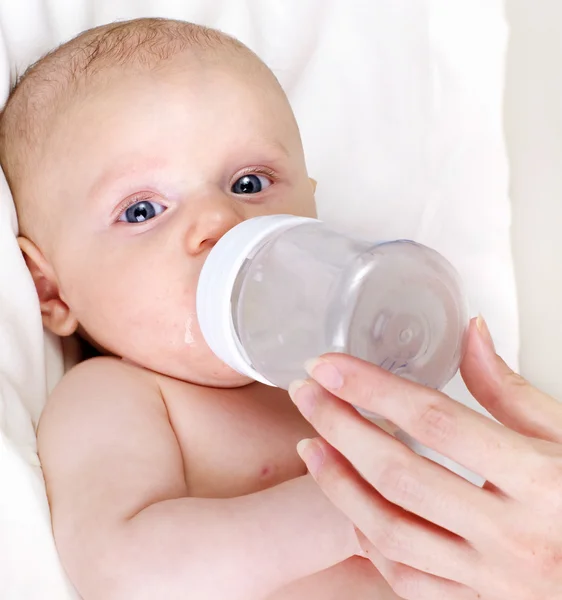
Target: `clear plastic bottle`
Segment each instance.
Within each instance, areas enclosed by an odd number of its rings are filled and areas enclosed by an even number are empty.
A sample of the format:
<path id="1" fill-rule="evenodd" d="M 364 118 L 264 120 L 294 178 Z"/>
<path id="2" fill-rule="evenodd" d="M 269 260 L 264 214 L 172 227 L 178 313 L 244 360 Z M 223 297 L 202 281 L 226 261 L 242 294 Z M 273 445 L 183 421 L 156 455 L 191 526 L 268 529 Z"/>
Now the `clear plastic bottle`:
<path id="1" fill-rule="evenodd" d="M 407 240 L 374 243 L 343 235 L 317 220 L 284 215 L 273 215 L 247 220 L 227 233 L 211 251 L 201 272 L 197 292 L 197 311 L 200 328 L 211 350 L 234 369 L 258 381 L 287 389 L 292 380 L 306 376 L 303 366 L 306 360 L 328 352 L 343 352 L 376 364 L 391 372 L 436 389 L 442 388 L 457 371 L 464 349 L 469 317 L 467 303 L 457 272 L 440 254 L 424 246 Z"/>

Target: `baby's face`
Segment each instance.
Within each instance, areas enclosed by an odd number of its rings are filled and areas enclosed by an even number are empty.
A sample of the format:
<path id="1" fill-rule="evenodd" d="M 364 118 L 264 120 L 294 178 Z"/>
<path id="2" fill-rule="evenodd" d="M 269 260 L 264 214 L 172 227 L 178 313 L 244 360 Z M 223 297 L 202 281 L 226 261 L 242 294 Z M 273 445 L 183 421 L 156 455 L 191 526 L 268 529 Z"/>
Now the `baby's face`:
<path id="1" fill-rule="evenodd" d="M 41 165 L 41 181 L 49 207 L 49 240 L 45 252 L 56 274 L 62 297 L 88 336 L 107 351 L 158 372 L 203 385 L 238 386 L 248 382 L 213 355 L 202 338 L 196 319 L 195 293 L 200 270 L 211 248 L 223 234 L 243 220 L 260 215 L 283 213 L 315 217 L 314 190 L 306 170 L 300 139 L 290 110 L 280 92 L 250 65 L 248 71 L 217 65 L 204 67 L 179 57 L 158 72 L 117 71 L 74 103 L 54 125 L 48 152 Z"/>

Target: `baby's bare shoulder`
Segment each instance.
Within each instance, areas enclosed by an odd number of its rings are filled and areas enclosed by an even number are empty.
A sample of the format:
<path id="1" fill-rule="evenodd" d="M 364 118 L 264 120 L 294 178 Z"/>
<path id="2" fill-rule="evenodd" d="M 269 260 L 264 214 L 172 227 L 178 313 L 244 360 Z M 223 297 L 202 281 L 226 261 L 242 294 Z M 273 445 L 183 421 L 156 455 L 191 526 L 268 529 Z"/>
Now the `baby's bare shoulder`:
<path id="1" fill-rule="evenodd" d="M 38 438 L 43 437 L 52 427 L 74 425 L 84 419 L 103 418 L 116 413 L 129 410 L 134 405 L 136 410 L 144 410 L 151 404 L 155 409 L 161 401 L 156 377 L 151 373 L 115 358 L 105 357 L 95 357 L 79 364 L 66 373 L 50 395 L 40 420 Z"/>
<path id="2" fill-rule="evenodd" d="M 38 447 L 54 516 L 59 516 L 59 523 L 68 519 L 73 512 L 74 519 L 86 520 L 90 514 L 99 519 L 103 513 L 113 518 L 126 517 L 159 499 L 186 495 L 183 460 L 155 374 L 114 358 L 99 357 L 81 363 L 66 374 L 51 395 L 40 421 L 38 433 Z M 77 510 L 84 511 L 80 516 L 76 515 Z"/>
<path id="3" fill-rule="evenodd" d="M 134 381 L 143 386 L 157 383 L 157 375 L 152 372 L 118 358 L 98 356 L 79 363 L 67 372 L 53 391 L 52 397 L 58 398 L 61 392 L 71 388 L 93 385 L 94 389 L 115 384 L 121 384 L 127 381 Z"/>

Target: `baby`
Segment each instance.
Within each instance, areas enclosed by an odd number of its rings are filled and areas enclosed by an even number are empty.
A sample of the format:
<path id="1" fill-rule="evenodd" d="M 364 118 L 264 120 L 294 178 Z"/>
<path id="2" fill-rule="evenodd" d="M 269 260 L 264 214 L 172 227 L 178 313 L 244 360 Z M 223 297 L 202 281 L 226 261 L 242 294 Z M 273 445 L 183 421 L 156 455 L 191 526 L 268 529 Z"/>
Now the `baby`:
<path id="1" fill-rule="evenodd" d="M 308 177 L 299 131 L 288 101 L 271 71 L 243 44 L 217 31 L 178 21 L 143 19 L 91 29 L 46 56 L 28 70 L 10 96 L 0 122 L 0 158 L 16 202 L 21 232 L 20 245 L 36 286 L 45 327 L 61 337 L 77 333 L 101 353 L 71 370 L 52 393 L 39 424 L 38 442 L 52 514 L 54 534 L 63 565 L 84 600 L 254 600 L 266 598 L 289 600 L 375 600 L 394 597 L 371 563 L 362 556 L 352 524 L 329 503 L 306 471 L 294 448 L 300 439 L 316 435 L 283 391 L 251 382 L 216 359 L 203 340 L 194 315 L 197 278 L 208 252 L 222 235 L 241 221 L 260 215 L 283 213 L 315 217 L 314 182 Z"/>

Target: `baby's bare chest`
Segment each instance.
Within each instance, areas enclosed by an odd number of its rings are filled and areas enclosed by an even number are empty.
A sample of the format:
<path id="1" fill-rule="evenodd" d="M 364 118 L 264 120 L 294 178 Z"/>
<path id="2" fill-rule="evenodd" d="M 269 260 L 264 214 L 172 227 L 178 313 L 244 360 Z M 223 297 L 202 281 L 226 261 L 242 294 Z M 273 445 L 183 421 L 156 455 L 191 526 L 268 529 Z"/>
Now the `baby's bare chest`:
<path id="1" fill-rule="evenodd" d="M 300 439 L 316 435 L 313 428 L 303 419 L 284 391 L 255 385 L 233 390 L 220 390 L 203 388 L 194 396 L 193 387 L 179 382 L 173 382 L 166 385 L 165 394 L 170 420 L 183 455 L 186 475 L 190 495 L 201 497 L 233 497 L 265 489 L 306 473 L 306 469 L 296 452 L 296 445 Z"/>
<path id="2" fill-rule="evenodd" d="M 284 391 L 256 385 L 236 390 L 212 390 L 203 388 L 194 396 L 193 387 L 176 381 L 166 384 L 164 392 L 170 419 L 182 452 L 190 495 L 198 497 L 233 497 L 263 490 L 306 473 L 306 468 L 296 452 L 296 445 L 300 439 L 317 435 L 315 431 L 300 415 Z M 303 580 L 296 581 L 286 588 L 280 590 L 268 600 L 341 600 L 397 600 L 371 564 L 361 558 L 354 558 Z"/>

